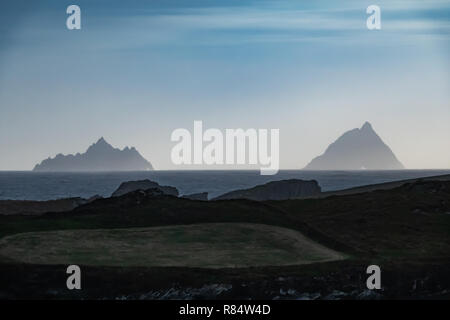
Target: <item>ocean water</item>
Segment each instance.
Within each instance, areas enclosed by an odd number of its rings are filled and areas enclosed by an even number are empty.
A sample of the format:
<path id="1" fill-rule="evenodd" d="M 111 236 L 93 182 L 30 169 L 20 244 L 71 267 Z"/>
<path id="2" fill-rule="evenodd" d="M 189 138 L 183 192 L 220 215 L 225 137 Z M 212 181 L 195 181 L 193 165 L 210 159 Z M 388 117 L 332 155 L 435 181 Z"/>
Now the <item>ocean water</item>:
<path id="1" fill-rule="evenodd" d="M 94 195 L 109 196 L 119 186 L 121 182 L 134 180 L 149 179 L 164 185 L 176 186 L 181 194 L 185 194 L 201 192 L 209 192 L 209 197 L 211 198 L 232 190 L 251 187 L 271 181 L 287 179 L 296 179 L 317 180 L 323 191 L 330 191 L 365 185 L 414 178 L 450 174 L 450 170 L 412 170 L 390 171 L 317 171 L 283 170 L 276 175 L 270 176 L 261 176 L 258 171 L 157 171 L 123 172 L 73 173 L 46 173 L 18 171 L 0 171 L 0 200 L 10 199 L 19 200 L 46 200 L 70 197 L 80 197 L 87 198 Z"/>

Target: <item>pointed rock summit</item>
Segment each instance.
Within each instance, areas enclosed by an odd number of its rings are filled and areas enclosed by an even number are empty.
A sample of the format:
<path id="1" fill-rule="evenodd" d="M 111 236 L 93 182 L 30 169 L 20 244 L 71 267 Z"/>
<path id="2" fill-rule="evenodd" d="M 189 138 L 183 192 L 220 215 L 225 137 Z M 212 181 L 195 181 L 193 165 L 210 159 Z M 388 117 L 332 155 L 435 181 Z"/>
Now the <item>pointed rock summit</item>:
<path id="1" fill-rule="evenodd" d="M 356 128 L 346 132 L 327 148 L 324 154 L 313 159 L 304 169 L 307 170 L 359 170 L 363 169 L 372 170 L 389 170 L 404 169 L 404 167 L 396 157 L 392 151 L 381 139 L 374 130 L 369 122 L 366 122 L 360 129 Z"/>
<path id="2" fill-rule="evenodd" d="M 366 131 L 370 130 L 373 131 L 372 125 L 368 122 L 366 121 L 363 126 L 362 126 L 360 130 L 362 131 Z"/>
<path id="3" fill-rule="evenodd" d="M 152 170 L 153 168 L 150 162 L 143 158 L 136 149 L 127 147 L 122 150 L 112 147 L 102 136 L 98 141 L 90 146 L 84 154 L 66 155 L 59 154 L 55 157 L 44 160 L 39 164 L 34 167 L 33 171 L 53 172 L 60 171 L 131 171 Z"/>

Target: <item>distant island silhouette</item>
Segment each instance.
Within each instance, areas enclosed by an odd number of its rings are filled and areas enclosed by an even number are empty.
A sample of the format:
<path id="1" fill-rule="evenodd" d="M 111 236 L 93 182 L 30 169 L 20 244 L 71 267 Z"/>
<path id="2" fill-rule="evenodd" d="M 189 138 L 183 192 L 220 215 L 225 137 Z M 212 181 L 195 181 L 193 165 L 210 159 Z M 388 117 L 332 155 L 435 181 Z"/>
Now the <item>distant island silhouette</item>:
<path id="1" fill-rule="evenodd" d="M 139 152 L 133 147 L 126 147 L 122 150 L 113 147 L 102 137 L 95 143 L 90 146 L 85 153 L 73 155 L 67 155 L 59 154 L 55 157 L 44 160 L 39 164 L 34 167 L 33 171 L 47 172 L 70 171 L 130 171 L 153 170 L 151 163 L 141 156 Z"/>
<path id="2" fill-rule="evenodd" d="M 346 132 L 341 136 L 326 149 L 325 153 L 313 159 L 303 170 L 359 170 L 363 169 L 372 170 L 389 170 L 404 169 L 403 165 L 397 158 L 392 151 L 382 140 L 374 130 L 368 121 L 360 129 L 356 128 Z"/>

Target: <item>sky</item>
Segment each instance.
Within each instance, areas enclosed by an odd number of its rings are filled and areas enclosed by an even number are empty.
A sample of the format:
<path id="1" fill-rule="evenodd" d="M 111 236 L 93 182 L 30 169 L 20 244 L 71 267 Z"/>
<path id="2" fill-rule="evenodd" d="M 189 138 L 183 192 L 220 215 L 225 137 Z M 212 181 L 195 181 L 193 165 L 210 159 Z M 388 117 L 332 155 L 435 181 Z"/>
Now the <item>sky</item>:
<path id="1" fill-rule="evenodd" d="M 115 147 L 133 146 L 158 169 L 203 169 L 199 166 L 179 167 L 171 162 L 171 133 L 178 128 L 193 129 L 193 120 L 202 120 L 204 128 L 260 128 L 280 130 L 280 169 L 300 169 L 346 131 L 358 127 L 369 121 L 379 135 L 408 169 L 450 168 L 450 2 L 399 0 L 377 1 L 299 1 L 197 0 L 109 1 L 105 0 L 73 1 L 41 1 L 3 0 L 0 16 L 0 170 L 29 170 L 48 156 L 83 152 L 102 136 Z M 71 3 L 81 7 L 81 30 L 68 30 L 66 9 Z M 374 3 L 381 8 L 381 30 L 368 30 L 366 8 Z"/>

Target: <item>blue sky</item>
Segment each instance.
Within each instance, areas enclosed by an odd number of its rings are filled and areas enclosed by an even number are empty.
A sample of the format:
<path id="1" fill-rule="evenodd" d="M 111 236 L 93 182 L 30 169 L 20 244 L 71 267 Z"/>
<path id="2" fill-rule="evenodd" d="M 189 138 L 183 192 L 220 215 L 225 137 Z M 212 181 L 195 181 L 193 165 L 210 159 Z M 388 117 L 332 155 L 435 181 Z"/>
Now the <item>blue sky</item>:
<path id="1" fill-rule="evenodd" d="M 280 128 L 280 162 L 282 168 L 301 168 L 341 134 L 368 121 L 408 168 L 450 168 L 450 85 L 449 60 L 450 50 L 450 1 L 444 1 L 222 1 L 32 1 L 7 1 L 2 2 L 0 20 L 0 170 L 27 170 L 43 159 L 61 152 L 65 154 L 83 151 L 101 136 L 117 147 L 134 146 L 158 169 L 176 169 L 170 160 L 170 133 L 177 128 L 192 128 L 194 120 L 203 120 L 205 128 Z M 366 27 L 366 7 L 372 4 L 381 6 L 382 30 L 369 32 Z M 82 30 L 66 30 L 66 7 L 71 4 L 80 5 L 82 13 Z"/>

